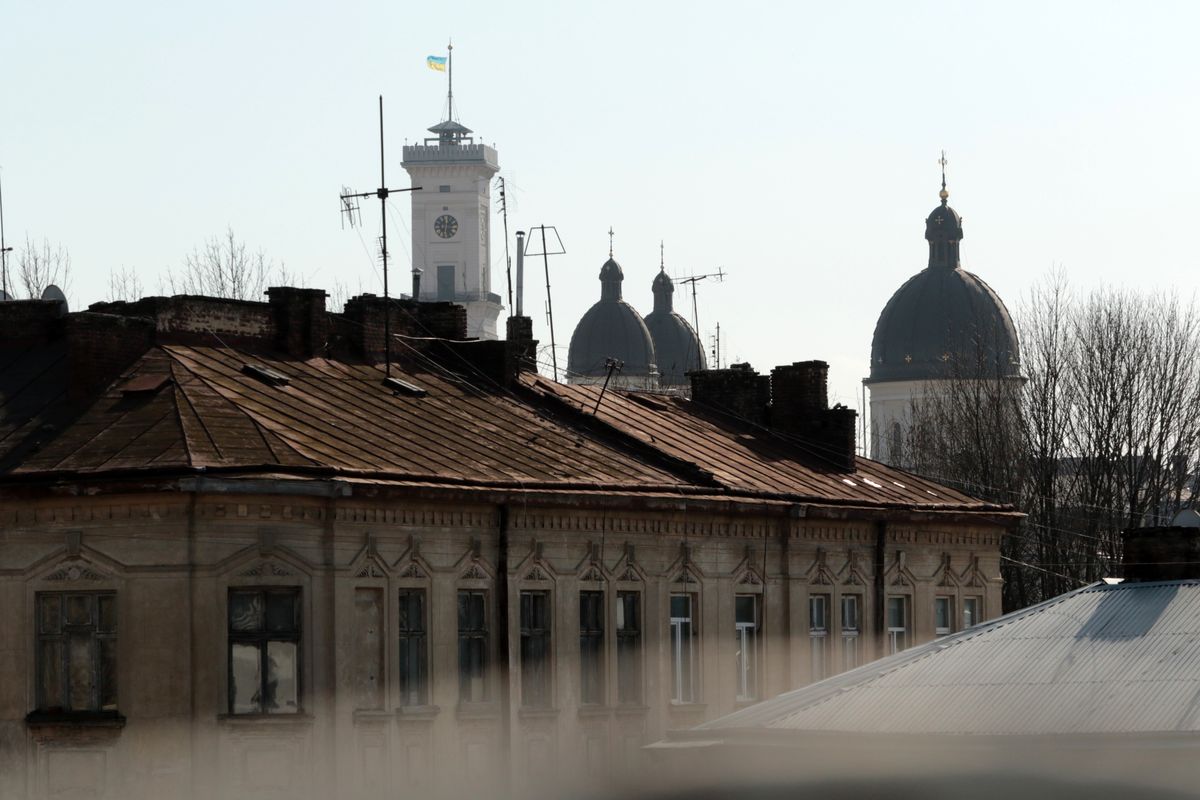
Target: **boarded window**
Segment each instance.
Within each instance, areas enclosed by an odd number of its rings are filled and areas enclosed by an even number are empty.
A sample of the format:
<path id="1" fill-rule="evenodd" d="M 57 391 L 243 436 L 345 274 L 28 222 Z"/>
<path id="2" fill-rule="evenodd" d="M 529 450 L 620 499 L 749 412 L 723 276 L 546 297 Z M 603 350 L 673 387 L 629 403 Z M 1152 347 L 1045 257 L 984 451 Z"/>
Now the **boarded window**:
<path id="1" fill-rule="evenodd" d="M 38 708 L 47 712 L 70 711 L 117 711 L 116 660 L 116 598 L 114 593 L 42 593 L 37 595 L 38 633 Z"/>
<path id="2" fill-rule="evenodd" d="M 380 709 L 384 707 L 383 664 L 383 591 L 377 588 L 356 588 L 354 596 L 355 633 L 353 666 L 355 678 L 354 685 L 357 707 L 364 709 Z"/>

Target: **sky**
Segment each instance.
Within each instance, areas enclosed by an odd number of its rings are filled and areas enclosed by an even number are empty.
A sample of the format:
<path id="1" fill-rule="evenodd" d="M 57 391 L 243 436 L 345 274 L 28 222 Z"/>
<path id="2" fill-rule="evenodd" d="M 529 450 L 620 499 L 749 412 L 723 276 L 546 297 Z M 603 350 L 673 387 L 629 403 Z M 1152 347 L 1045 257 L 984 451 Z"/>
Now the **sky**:
<path id="1" fill-rule="evenodd" d="M 698 284 L 699 327 L 707 345 L 720 323 L 723 362 L 748 361 L 758 369 L 813 358 L 829 361 L 831 400 L 858 408 L 876 319 L 892 292 L 925 265 L 924 219 L 938 203 L 940 150 L 947 150 L 950 203 L 964 218 L 963 266 L 986 280 L 1018 315 L 1023 297 L 1055 268 L 1080 292 L 1103 286 L 1194 292 L 1197 285 L 1194 222 L 1200 215 L 1199 4 L 1158 2 L 790 2 L 418 3 L 301 2 L 109 3 L 0 0 L 0 168 L 8 244 L 45 239 L 69 250 L 73 267 L 68 295 L 75 310 L 108 297 L 110 273 L 131 270 L 151 295 L 199 244 L 228 230 L 309 286 L 382 293 L 373 242 L 379 223 L 378 205 L 364 204 L 362 230 L 342 228 L 339 189 L 372 190 L 378 184 L 378 95 L 384 95 L 388 183 L 405 187 L 400 149 L 442 118 L 446 77 L 424 65 L 452 39 L 458 118 L 497 150 L 509 188 L 509 229 L 556 225 L 567 251 L 550 262 L 560 365 L 576 322 L 596 299 L 611 225 L 627 301 L 647 314 L 662 243 L 667 271 L 677 278 L 724 270 L 726 281 Z M 408 199 L 389 200 L 389 250 L 402 288 L 411 264 Z M 541 275 L 530 267 L 525 302 L 538 338 L 548 344 Z M 493 290 L 504 295 L 504 247 L 494 238 Z M 676 309 L 691 317 L 691 299 L 676 291 Z"/>

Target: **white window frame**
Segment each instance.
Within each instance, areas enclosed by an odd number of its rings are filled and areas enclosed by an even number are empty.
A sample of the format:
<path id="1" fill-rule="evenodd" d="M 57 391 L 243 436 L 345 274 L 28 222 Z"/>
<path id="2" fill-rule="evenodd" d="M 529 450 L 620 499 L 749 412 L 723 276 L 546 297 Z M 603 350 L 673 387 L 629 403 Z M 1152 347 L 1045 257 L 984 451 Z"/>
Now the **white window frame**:
<path id="1" fill-rule="evenodd" d="M 910 646 L 909 621 L 910 600 L 908 595 L 890 595 L 886 598 L 887 604 L 885 609 L 888 635 L 889 653 L 895 654 L 904 650 Z M 901 626 L 894 626 L 892 616 L 892 601 L 898 601 L 901 605 Z"/>
<path id="2" fill-rule="evenodd" d="M 841 596 L 839 605 L 842 652 L 842 667 L 843 671 L 855 668 L 861 663 L 860 648 L 860 639 L 862 620 L 862 596 L 858 594 L 845 594 Z M 851 603 L 854 609 L 853 618 L 853 625 L 849 625 L 846 612 L 847 603 Z"/>
<path id="3" fill-rule="evenodd" d="M 829 635 L 831 595 L 825 593 L 809 594 L 810 674 L 810 680 L 817 681 L 829 676 Z M 820 614 L 815 613 L 819 606 Z M 820 624 L 813 624 L 816 619 Z"/>
<path id="4" fill-rule="evenodd" d="M 953 621 L 954 608 L 953 597 L 946 595 L 940 595 L 935 597 L 934 608 L 934 615 L 935 635 L 940 636 L 948 635 L 953 632 L 954 620 Z M 945 619 L 946 625 L 938 625 L 939 606 L 945 607 Z"/>
<path id="5" fill-rule="evenodd" d="M 677 705 L 688 704 L 697 702 L 696 682 L 697 662 L 696 644 L 697 634 L 695 622 L 697 597 L 694 593 L 670 593 L 668 601 L 671 659 L 671 703 Z M 676 598 L 686 598 L 688 603 L 688 616 L 674 616 L 672 607 Z M 685 684 L 684 663 L 688 665 Z"/>
<path id="6" fill-rule="evenodd" d="M 980 624 L 982 622 L 983 608 L 982 598 L 978 596 L 969 596 L 962 599 L 962 617 L 964 629 Z M 969 606 L 973 609 L 969 613 L 967 609 Z M 967 622 L 968 617 L 972 617 L 970 623 Z"/>
<path id="7" fill-rule="evenodd" d="M 735 653 L 737 686 L 736 699 L 740 702 L 756 700 L 759 694 L 758 655 L 761 608 L 758 594 L 736 594 L 735 599 Z M 753 613 L 751 622 L 738 622 L 737 617 L 737 601 L 744 597 L 753 601 Z"/>

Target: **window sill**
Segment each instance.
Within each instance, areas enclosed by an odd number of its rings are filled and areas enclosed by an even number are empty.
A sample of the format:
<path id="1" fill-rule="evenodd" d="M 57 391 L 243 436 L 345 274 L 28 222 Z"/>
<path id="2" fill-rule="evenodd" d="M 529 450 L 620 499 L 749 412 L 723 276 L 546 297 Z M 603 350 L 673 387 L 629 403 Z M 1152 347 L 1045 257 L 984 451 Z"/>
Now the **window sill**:
<path id="1" fill-rule="evenodd" d="M 556 708 L 536 707 L 523 707 L 518 710 L 518 717 L 522 719 L 549 719 L 556 718 L 560 713 L 560 709 Z"/>
<path id="2" fill-rule="evenodd" d="M 464 703 L 459 705 L 456 710 L 456 717 L 460 720 L 494 720 L 499 719 L 500 715 L 498 706 L 492 702 L 483 702 L 481 703 Z"/>
<path id="3" fill-rule="evenodd" d="M 381 709 L 358 709 L 353 712 L 353 720 L 355 724 L 374 723 L 384 723 L 390 720 L 392 716 L 391 712 Z"/>
<path id="4" fill-rule="evenodd" d="M 35 741 L 46 743 L 85 745 L 98 744 L 115 739 L 120 733 L 126 723 L 125 717 L 117 712 L 51 712 L 33 711 L 25 717 L 26 724 Z"/>
<path id="5" fill-rule="evenodd" d="M 577 711 L 579 718 L 601 718 L 610 716 L 614 710 L 611 707 L 599 704 L 585 704 L 579 706 Z"/>
<path id="6" fill-rule="evenodd" d="M 650 709 L 647 705 L 626 703 L 614 707 L 614 713 L 619 716 L 642 716 L 648 713 Z"/>
<path id="7" fill-rule="evenodd" d="M 217 714 L 218 723 L 232 727 L 270 727 L 274 728 L 303 727 L 311 726 L 315 722 L 315 717 L 306 713 L 298 713 L 294 714 Z"/>
<path id="8" fill-rule="evenodd" d="M 707 709 L 707 704 L 698 702 L 684 703 L 671 702 L 668 706 L 672 715 L 692 715 L 703 714 Z"/>
<path id="9" fill-rule="evenodd" d="M 396 709 L 395 717 L 402 722 L 409 721 L 430 721 L 437 717 L 441 710 L 439 706 L 435 705 L 423 705 L 415 706 L 403 706 Z"/>

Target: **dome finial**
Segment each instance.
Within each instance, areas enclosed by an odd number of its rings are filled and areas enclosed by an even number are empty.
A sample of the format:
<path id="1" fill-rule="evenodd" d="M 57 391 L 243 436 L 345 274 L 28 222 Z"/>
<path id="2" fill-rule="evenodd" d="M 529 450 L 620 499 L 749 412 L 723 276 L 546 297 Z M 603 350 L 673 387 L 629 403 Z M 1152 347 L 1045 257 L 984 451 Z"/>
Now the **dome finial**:
<path id="1" fill-rule="evenodd" d="M 660 271 L 665 273 L 665 264 L 664 245 L 663 240 L 660 240 Z"/>
<path id="2" fill-rule="evenodd" d="M 943 205 L 947 204 L 949 194 L 946 188 L 946 174 L 945 169 L 948 162 L 946 158 L 944 148 L 941 152 L 941 156 L 938 162 L 941 166 L 942 175 L 941 188 L 939 196 Z"/>
<path id="3" fill-rule="evenodd" d="M 613 238 L 614 232 L 611 224 L 609 229 L 608 234 L 610 241 L 609 258 L 613 258 Z"/>

